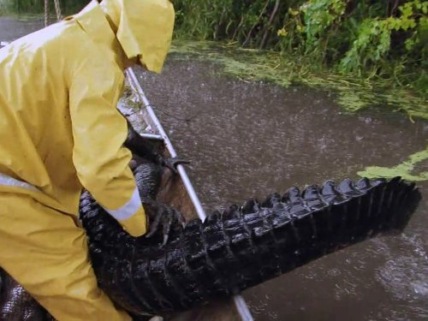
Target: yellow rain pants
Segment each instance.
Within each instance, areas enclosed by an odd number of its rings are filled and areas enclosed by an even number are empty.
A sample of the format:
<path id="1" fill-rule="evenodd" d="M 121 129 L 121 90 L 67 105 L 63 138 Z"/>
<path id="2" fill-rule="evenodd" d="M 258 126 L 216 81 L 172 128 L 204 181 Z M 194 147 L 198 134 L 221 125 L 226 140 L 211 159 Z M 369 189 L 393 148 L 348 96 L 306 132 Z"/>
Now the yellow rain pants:
<path id="1" fill-rule="evenodd" d="M 53 315 L 59 321 L 71 321 L 96 320 L 101 321 L 132 320 L 125 312 L 117 310 L 109 299 L 97 286 L 95 275 L 91 267 L 88 263 L 87 242 L 85 232 L 76 226 L 75 217 L 64 213 L 59 214 L 57 210 L 48 207 L 42 204 L 29 195 L 17 193 L 1 192 L 0 197 L 0 240 L 1 266 L 31 293 L 33 297 Z"/>
<path id="2" fill-rule="evenodd" d="M 133 61 L 138 61 L 150 70 L 160 72 L 170 42 L 173 22 L 173 8 L 168 0 L 104 0 L 101 6 L 95 0 L 78 14 L 42 30 L 21 38 L 0 50 L 0 265 L 20 283 L 50 312 L 60 321 L 95 320 L 130 320 L 125 312 L 119 312 L 97 287 L 95 276 L 88 260 L 88 252 L 83 232 L 77 221 L 79 197 L 83 187 L 89 190 L 96 200 L 132 235 L 142 235 L 147 231 L 146 218 L 129 164 L 131 153 L 122 146 L 127 134 L 126 121 L 115 108 L 122 89 L 124 80 L 123 69 Z"/>

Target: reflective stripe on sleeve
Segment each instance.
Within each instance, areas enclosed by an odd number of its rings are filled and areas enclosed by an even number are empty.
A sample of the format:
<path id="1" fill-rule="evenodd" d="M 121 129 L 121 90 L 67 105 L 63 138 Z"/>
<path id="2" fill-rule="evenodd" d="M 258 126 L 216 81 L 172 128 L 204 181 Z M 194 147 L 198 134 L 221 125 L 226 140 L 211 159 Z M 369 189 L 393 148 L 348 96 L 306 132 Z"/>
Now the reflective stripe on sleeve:
<path id="1" fill-rule="evenodd" d="M 112 210 L 104 208 L 104 209 L 118 221 L 125 220 L 129 218 L 134 214 L 137 212 L 137 211 L 142 205 L 141 199 L 137 188 L 135 188 L 131 198 L 125 205 L 118 209 L 114 210 Z"/>
<path id="2" fill-rule="evenodd" d="M 26 182 L 16 179 L 5 174 L 0 173 L 0 185 L 9 186 L 20 187 L 28 190 L 35 191 L 39 191 L 36 187 Z"/>

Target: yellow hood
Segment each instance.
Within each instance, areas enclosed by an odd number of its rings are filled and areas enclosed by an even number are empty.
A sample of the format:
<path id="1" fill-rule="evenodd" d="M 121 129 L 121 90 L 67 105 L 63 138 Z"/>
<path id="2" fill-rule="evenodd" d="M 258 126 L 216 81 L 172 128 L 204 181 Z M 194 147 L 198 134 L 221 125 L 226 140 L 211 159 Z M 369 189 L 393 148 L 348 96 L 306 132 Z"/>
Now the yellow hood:
<path id="1" fill-rule="evenodd" d="M 141 64 L 151 71 L 160 73 L 170 46 L 173 31 L 175 14 L 173 6 L 171 2 L 167 0 L 103 0 L 100 5 L 115 29 L 117 38 L 123 49 L 128 59 L 138 58 Z"/>

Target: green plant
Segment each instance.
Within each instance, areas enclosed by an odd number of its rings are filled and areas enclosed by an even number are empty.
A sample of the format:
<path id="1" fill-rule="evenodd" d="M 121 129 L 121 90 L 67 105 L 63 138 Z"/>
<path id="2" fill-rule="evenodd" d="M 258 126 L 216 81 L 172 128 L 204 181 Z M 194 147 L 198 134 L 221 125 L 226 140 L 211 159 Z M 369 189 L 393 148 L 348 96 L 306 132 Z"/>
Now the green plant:
<path id="1" fill-rule="evenodd" d="M 339 69 L 344 72 L 355 72 L 364 73 L 365 70 L 370 70 L 376 72 L 381 68 L 387 68 L 385 62 L 391 63 L 391 58 L 395 58 L 399 65 L 404 66 L 410 62 L 414 64 L 426 57 L 426 42 L 421 41 L 426 37 L 428 22 L 427 14 L 428 12 L 428 2 L 422 2 L 419 0 L 414 0 L 403 4 L 398 7 L 398 14 L 395 16 L 390 16 L 386 18 L 379 17 L 363 19 L 358 27 L 358 30 L 350 48 L 340 62 Z M 397 57 L 399 52 L 401 57 Z"/>

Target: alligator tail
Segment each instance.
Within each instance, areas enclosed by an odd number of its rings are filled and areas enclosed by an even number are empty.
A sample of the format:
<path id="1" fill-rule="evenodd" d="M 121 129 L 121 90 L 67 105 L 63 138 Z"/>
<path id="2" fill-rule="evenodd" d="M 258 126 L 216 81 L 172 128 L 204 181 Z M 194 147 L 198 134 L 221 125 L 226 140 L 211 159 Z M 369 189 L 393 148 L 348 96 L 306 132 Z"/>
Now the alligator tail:
<path id="1" fill-rule="evenodd" d="M 161 247 L 162 238 L 132 238 L 87 195 L 83 197 L 81 212 L 83 224 L 88 233 L 91 258 L 100 285 L 116 303 L 135 315 L 150 314 L 163 314 L 192 308 L 215 298 L 229 296 L 287 272 L 325 255 L 385 232 L 402 230 L 422 197 L 414 185 L 397 178 L 387 181 L 382 179 L 370 180 L 364 178 L 355 183 L 347 179 L 337 185 L 329 181 L 320 186 L 310 186 L 301 192 L 296 188 L 292 188 L 283 195 L 273 194 L 264 201 L 249 200 L 242 207 L 232 206 L 222 213 L 214 212 L 203 222 L 197 219 L 190 221 L 184 228 L 177 226 L 173 229 L 166 245 Z"/>

